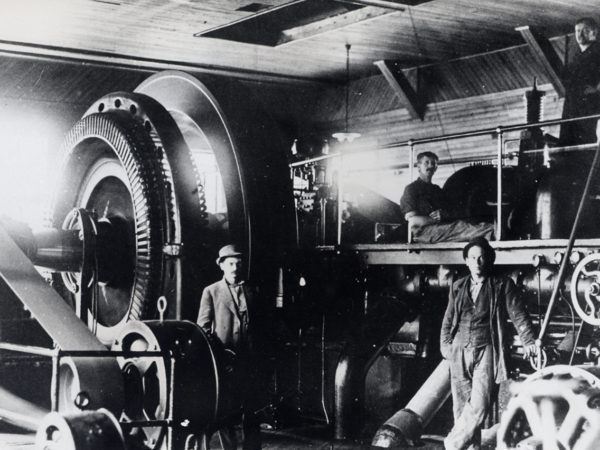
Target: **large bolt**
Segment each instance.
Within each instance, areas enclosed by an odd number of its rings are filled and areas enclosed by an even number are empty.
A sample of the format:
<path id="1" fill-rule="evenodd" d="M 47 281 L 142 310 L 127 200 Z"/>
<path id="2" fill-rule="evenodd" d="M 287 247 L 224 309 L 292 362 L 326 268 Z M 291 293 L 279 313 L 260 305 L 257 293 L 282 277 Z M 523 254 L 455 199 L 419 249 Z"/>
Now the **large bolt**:
<path id="1" fill-rule="evenodd" d="M 88 407 L 90 403 L 90 399 L 88 393 L 84 391 L 82 391 L 77 394 L 74 399 L 74 404 L 78 409 L 83 410 Z"/>

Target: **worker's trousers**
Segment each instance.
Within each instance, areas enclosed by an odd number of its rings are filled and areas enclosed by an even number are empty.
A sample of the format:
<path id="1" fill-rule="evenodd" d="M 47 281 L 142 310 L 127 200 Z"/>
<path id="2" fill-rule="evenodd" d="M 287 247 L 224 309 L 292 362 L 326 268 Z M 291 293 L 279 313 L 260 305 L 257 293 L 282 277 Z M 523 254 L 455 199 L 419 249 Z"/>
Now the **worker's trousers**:
<path id="1" fill-rule="evenodd" d="M 481 441 L 481 428 L 490 409 L 494 384 L 493 350 L 491 345 L 475 348 L 463 347 L 455 343 L 452 350 L 452 355 L 450 359 L 451 387 L 453 404 L 454 426 L 444 441 L 445 450 L 479 449 Z"/>

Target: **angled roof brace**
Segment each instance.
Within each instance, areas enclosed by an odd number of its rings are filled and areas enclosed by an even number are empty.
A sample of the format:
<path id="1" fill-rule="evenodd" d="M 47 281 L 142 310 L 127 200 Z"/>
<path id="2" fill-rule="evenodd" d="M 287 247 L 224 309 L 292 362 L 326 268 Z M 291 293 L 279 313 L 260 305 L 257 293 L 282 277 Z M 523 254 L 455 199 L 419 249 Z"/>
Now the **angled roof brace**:
<path id="1" fill-rule="evenodd" d="M 387 82 L 403 104 L 407 109 L 411 118 L 419 118 L 421 121 L 424 120 L 426 106 L 425 102 L 421 99 L 400 68 L 391 60 L 379 60 L 374 63 L 380 70 Z"/>
<path id="2" fill-rule="evenodd" d="M 549 40 L 545 38 L 536 30 L 528 26 L 521 26 L 514 29 L 520 32 L 522 36 L 528 45 L 536 61 L 542 66 L 559 97 L 564 97 L 565 93 L 565 89 L 560 76 L 563 67 L 561 61 Z"/>

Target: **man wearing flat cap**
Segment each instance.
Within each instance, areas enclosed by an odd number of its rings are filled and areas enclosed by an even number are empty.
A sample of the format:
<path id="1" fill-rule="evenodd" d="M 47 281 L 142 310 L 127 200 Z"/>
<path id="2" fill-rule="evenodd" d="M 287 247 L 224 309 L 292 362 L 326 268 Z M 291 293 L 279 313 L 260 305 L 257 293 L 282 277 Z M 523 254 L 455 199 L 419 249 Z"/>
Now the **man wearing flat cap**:
<path id="1" fill-rule="evenodd" d="M 512 335 L 507 328 L 507 319 L 510 318 L 521 340 L 525 359 L 537 354 L 532 325 L 518 294 L 517 285 L 509 278 L 492 275 L 495 252 L 485 238 L 474 238 L 463 248 L 463 256 L 470 274 L 454 282 L 450 288 L 448 304 L 441 327 L 440 345 L 442 356 L 449 361 L 454 420 L 454 426 L 444 441 L 446 450 L 480 449 L 481 428 L 490 409 L 495 385 L 507 380 L 508 346 L 512 340 Z"/>
<path id="2" fill-rule="evenodd" d="M 252 347 L 252 324 L 256 291 L 244 281 L 243 254 L 235 245 L 226 245 L 219 250 L 217 264 L 223 272 L 223 278 L 205 288 L 202 295 L 197 323 L 207 333 L 220 341 L 228 352 L 234 356 L 234 375 L 235 385 L 233 389 L 237 391 L 233 397 L 242 401 L 243 417 L 242 421 L 244 438 L 243 449 L 256 450 L 261 448 L 260 425 L 250 406 L 252 397 L 255 393 L 254 381 L 255 371 L 250 368 Z M 237 448 L 237 439 L 233 424 L 218 431 L 221 445 L 224 450 L 232 450 Z"/>

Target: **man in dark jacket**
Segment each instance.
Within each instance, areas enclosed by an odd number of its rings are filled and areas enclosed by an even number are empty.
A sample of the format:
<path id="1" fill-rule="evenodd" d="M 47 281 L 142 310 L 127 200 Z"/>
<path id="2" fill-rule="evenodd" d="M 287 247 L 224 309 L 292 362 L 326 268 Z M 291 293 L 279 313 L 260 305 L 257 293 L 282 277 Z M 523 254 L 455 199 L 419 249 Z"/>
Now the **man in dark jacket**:
<path id="1" fill-rule="evenodd" d="M 566 66 L 564 80 L 566 91 L 562 119 L 573 118 L 596 114 L 600 114 L 600 43 L 597 42 L 598 26 L 595 20 L 591 18 L 582 18 L 576 22 L 574 32 L 578 46 Z M 571 122 L 561 125 L 559 142 L 561 146 L 595 143 L 597 139 L 596 134 L 596 119 Z"/>
<path id="2" fill-rule="evenodd" d="M 443 357 L 450 362 L 451 389 L 453 402 L 454 426 L 444 441 L 446 450 L 479 449 L 481 427 L 490 409 L 494 384 L 506 381 L 508 373 L 506 344 L 510 337 L 506 330 L 507 318 L 511 319 L 520 337 L 524 350 L 524 357 L 528 358 L 536 353 L 536 349 L 533 331 L 528 315 L 518 297 L 517 288 L 511 279 L 492 275 L 491 271 L 496 253 L 485 238 L 474 238 L 463 248 L 463 257 L 471 274 L 454 282 L 450 290 L 448 304 L 441 327 L 441 350 Z"/>
<path id="3" fill-rule="evenodd" d="M 260 424 L 252 409 L 256 400 L 256 371 L 253 365 L 253 336 L 251 323 L 255 315 L 255 302 L 256 290 L 246 284 L 243 278 L 243 268 L 242 253 L 233 245 L 227 245 L 220 249 L 217 263 L 223 272 L 223 279 L 205 288 L 202 295 L 197 323 L 210 335 L 218 339 L 232 356 L 234 371 L 232 388 L 235 392 L 230 396 L 235 400 L 241 401 L 243 414 L 244 450 L 257 450 L 261 449 Z M 237 440 L 234 425 L 232 424 L 218 431 L 223 450 L 233 450 L 237 448 Z"/>

